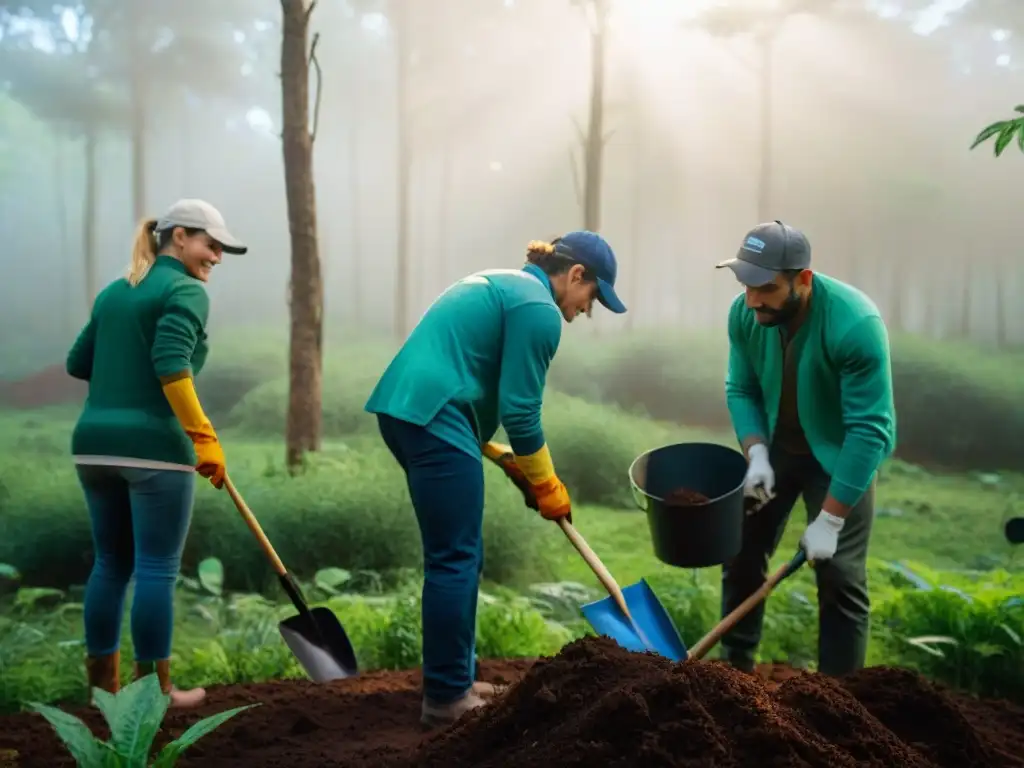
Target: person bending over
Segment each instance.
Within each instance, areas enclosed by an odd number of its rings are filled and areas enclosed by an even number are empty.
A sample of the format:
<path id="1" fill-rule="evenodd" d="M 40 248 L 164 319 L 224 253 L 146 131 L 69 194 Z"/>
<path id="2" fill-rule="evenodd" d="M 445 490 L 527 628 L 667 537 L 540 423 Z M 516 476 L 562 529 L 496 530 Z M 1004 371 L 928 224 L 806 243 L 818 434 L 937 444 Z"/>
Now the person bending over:
<path id="1" fill-rule="evenodd" d="M 482 528 L 484 497 L 482 450 L 498 461 L 543 517 L 553 520 L 571 514 L 570 498 L 553 465 L 540 420 L 547 370 L 559 346 L 563 321 L 572 322 L 580 313 L 590 315 L 595 299 L 615 314 L 627 311 L 615 292 L 616 259 L 608 243 L 596 233 L 576 231 L 550 242 L 530 242 L 524 268 L 481 271 L 457 281 L 435 300 L 386 369 L 366 404 L 366 410 L 377 415 L 381 435 L 405 474 L 423 545 L 425 574 L 422 598 L 424 695 L 420 719 L 428 727 L 454 721 L 466 711 L 483 705 L 494 689 L 475 680 L 475 624 L 479 581 L 483 563 Z M 500 424 L 506 430 L 510 446 L 490 442 Z"/>

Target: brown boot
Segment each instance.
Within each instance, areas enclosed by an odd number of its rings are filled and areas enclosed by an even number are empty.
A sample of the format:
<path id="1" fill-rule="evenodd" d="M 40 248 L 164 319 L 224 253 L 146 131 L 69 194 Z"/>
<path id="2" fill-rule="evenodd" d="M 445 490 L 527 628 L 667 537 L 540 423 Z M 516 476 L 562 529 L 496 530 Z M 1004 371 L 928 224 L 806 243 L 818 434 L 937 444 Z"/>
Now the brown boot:
<path id="1" fill-rule="evenodd" d="M 92 692 L 95 687 L 113 694 L 118 692 L 120 685 L 119 675 L 120 659 L 120 650 L 104 656 L 86 658 L 86 667 L 89 690 L 89 700 L 92 701 Z"/>
<path id="2" fill-rule="evenodd" d="M 141 663 L 135 662 L 135 680 L 150 674 L 156 673 L 163 692 L 171 696 L 170 706 L 176 708 L 185 708 L 198 706 L 205 700 L 206 694 L 205 689 L 199 688 L 182 691 L 174 687 L 170 679 L 169 660 L 162 660 L 157 662 Z"/>

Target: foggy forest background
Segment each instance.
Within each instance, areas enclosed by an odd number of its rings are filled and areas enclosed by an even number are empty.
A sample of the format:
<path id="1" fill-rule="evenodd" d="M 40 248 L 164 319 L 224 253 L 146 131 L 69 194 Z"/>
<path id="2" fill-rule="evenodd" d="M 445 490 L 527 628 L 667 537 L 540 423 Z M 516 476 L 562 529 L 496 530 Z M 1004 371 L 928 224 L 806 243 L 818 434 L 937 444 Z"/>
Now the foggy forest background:
<path id="1" fill-rule="evenodd" d="M 573 2 L 569 0 L 320 0 L 310 15 L 310 37 L 318 36 L 309 99 L 319 105 L 314 164 L 326 325 L 403 336 L 436 295 L 454 280 L 473 270 L 520 265 L 526 242 L 586 225 L 604 232 L 618 252 L 628 316 L 597 314 L 584 334 L 657 327 L 720 328 L 737 284 L 713 263 L 733 255 L 747 228 L 777 217 L 808 233 L 816 268 L 864 288 L 879 303 L 892 329 L 1008 347 L 1024 342 L 1019 245 L 1020 153 L 967 149 L 979 129 L 1021 102 L 1024 3 L 991 0 L 731 2 Z M 210 282 L 214 326 L 286 323 L 290 251 L 281 140 L 281 5 L 275 0 L 93 0 L 67 5 L 25 0 L 0 6 L 0 229 L 4 236 L 0 290 L 0 344 L 6 367 L 20 349 L 48 347 L 60 355 L 83 322 L 92 296 L 126 267 L 134 223 L 184 196 L 204 197 L 222 209 L 231 228 L 252 246 L 246 257 L 227 257 Z M 399 275 L 407 287 L 395 306 Z"/>

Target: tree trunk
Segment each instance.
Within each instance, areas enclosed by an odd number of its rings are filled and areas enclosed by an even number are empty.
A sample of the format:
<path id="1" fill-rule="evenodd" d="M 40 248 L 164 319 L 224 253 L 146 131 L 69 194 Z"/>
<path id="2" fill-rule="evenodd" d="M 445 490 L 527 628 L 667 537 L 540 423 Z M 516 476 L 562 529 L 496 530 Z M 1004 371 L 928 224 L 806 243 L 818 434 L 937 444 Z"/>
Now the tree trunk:
<path id="1" fill-rule="evenodd" d="M 69 240 L 66 185 L 64 161 L 64 136 L 57 130 L 52 131 L 53 146 L 53 178 L 59 249 L 65 255 L 69 253 Z M 76 324 L 74 316 L 73 290 L 70 271 L 66 271 L 63 278 L 62 295 L 61 332 L 75 333 Z"/>
<path id="2" fill-rule="evenodd" d="M 146 58 L 141 49 L 139 28 L 135 16 L 135 3 L 128 3 L 127 6 L 132 14 L 129 43 L 133 64 L 130 69 L 131 149 L 132 199 L 133 223 L 137 224 L 146 214 L 145 164 L 146 148 L 146 83 L 140 64 Z"/>
<path id="3" fill-rule="evenodd" d="M 82 219 L 83 233 L 84 278 L 86 295 L 86 314 L 91 313 L 93 303 L 98 293 L 95 234 L 97 210 L 97 137 L 98 129 L 93 125 L 88 125 L 86 129 L 84 153 L 85 167 L 83 207 Z"/>
<path id="4" fill-rule="evenodd" d="M 283 38 L 281 52 L 282 103 L 283 121 L 282 139 L 291 250 L 291 273 L 289 285 L 290 333 L 289 394 L 286 433 L 286 461 L 289 471 L 293 473 L 301 466 L 305 453 L 320 449 L 322 408 L 322 340 L 323 286 L 317 238 L 317 227 L 312 155 L 314 137 L 309 128 L 309 73 L 308 42 L 309 8 L 306 0 L 281 0 L 283 15 Z"/>
<path id="5" fill-rule="evenodd" d="M 438 255 L 437 274 L 440 278 L 442 284 L 437 287 L 438 292 L 442 291 L 450 282 L 448 258 L 451 248 L 448 238 L 449 211 L 450 205 L 454 158 L 454 150 L 451 132 L 454 127 L 450 122 L 446 128 L 441 160 L 441 171 L 438 200 Z"/>
<path id="6" fill-rule="evenodd" d="M 591 30 L 591 83 L 588 125 L 584 149 L 584 229 L 597 232 L 600 228 L 601 214 L 604 137 L 603 114 L 605 82 L 605 59 L 608 0 L 593 0 L 594 21 Z"/>
<path id="7" fill-rule="evenodd" d="M 760 112 L 760 139 L 759 143 L 760 159 L 757 206 L 758 222 L 763 223 L 773 220 L 771 213 L 773 180 L 772 176 L 773 146 L 773 74 L 772 63 L 775 33 L 770 31 L 757 41 L 762 63 L 759 68 Z"/>
<path id="8" fill-rule="evenodd" d="M 351 127 L 349 132 L 348 159 L 351 215 L 350 220 L 350 279 L 352 292 L 351 305 L 351 314 L 354 328 L 358 331 L 362 318 L 361 259 L 361 195 L 359 156 L 359 136 L 358 127 L 361 116 L 358 102 L 356 99 L 353 103 L 354 114 L 351 121 Z"/>
<path id="9" fill-rule="evenodd" d="M 409 118 L 407 99 L 409 58 L 407 49 L 408 19 L 409 8 L 406 0 L 397 0 L 393 16 L 396 64 L 397 162 L 397 232 L 396 269 L 394 307 L 394 331 L 398 339 L 403 339 L 408 332 L 409 237 L 410 177 L 411 156 Z"/>

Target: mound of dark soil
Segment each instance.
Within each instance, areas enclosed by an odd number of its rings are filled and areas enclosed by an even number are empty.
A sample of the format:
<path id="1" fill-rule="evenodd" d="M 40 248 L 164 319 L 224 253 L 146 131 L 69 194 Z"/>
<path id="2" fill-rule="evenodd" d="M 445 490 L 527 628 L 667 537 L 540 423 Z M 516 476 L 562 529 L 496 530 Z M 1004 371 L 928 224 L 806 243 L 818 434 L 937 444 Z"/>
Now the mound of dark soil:
<path id="1" fill-rule="evenodd" d="M 962 702 L 909 672 L 882 668 L 863 671 L 843 681 L 810 674 L 792 676 L 772 691 L 763 681 L 716 662 L 674 664 L 653 654 L 630 654 L 606 639 L 588 638 L 566 647 L 556 658 L 540 660 L 517 686 L 493 706 L 465 718 L 453 728 L 426 743 L 405 761 L 405 765 L 485 768 L 518 765 L 686 767 L 715 768 L 786 766 L 956 768 L 1024 765 L 1024 760 L 999 749 L 1004 733 L 979 731 L 961 712 Z"/>

